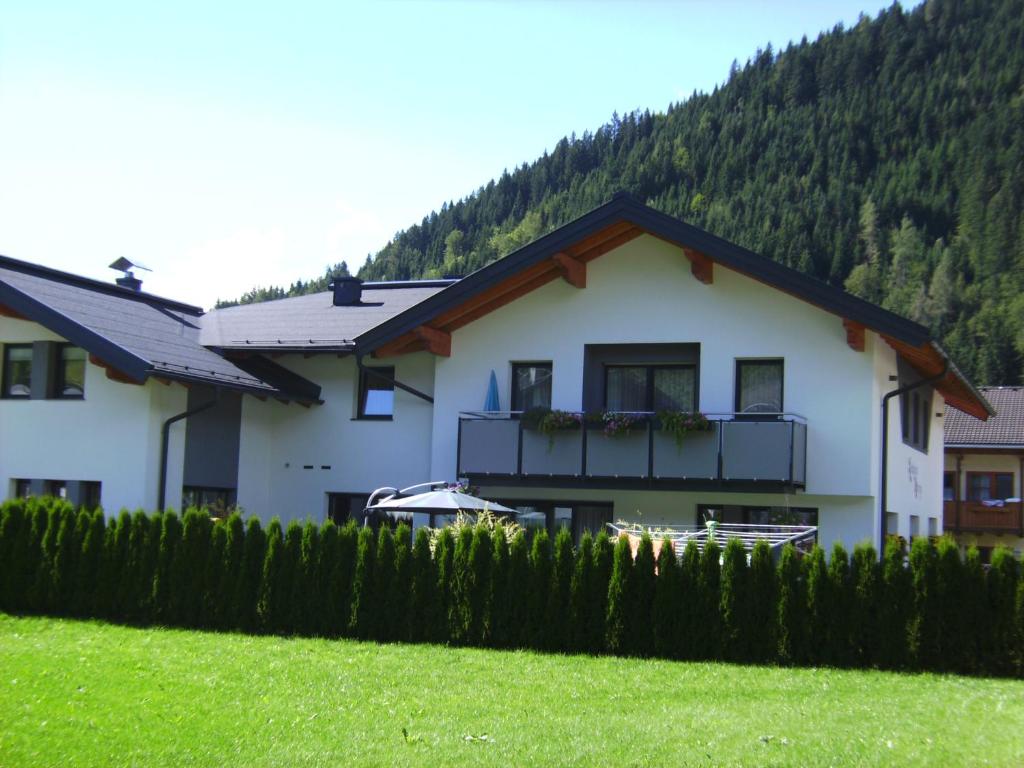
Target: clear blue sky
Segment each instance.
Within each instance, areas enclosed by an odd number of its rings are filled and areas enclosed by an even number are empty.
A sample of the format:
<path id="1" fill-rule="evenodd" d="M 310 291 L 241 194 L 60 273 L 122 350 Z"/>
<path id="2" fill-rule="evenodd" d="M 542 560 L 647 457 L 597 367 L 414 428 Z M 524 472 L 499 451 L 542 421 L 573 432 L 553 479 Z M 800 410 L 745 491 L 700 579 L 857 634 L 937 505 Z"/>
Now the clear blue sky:
<path id="1" fill-rule="evenodd" d="M 506 169 L 534 159 L 565 135 L 596 129 L 616 111 L 657 110 L 723 82 L 734 59 L 742 62 L 770 41 L 776 48 L 879 10 L 879 0 L 663 2 L 386 2 L 373 4 L 216 2 L 125 3 L 0 0 L 0 253 L 104 279 L 116 277 L 105 267 L 119 255 L 142 261 L 155 270 L 145 275 L 146 289 L 206 306 L 252 287 L 319 275 L 327 264 L 345 259 L 354 269 L 396 233 L 447 201 L 465 196 Z"/>

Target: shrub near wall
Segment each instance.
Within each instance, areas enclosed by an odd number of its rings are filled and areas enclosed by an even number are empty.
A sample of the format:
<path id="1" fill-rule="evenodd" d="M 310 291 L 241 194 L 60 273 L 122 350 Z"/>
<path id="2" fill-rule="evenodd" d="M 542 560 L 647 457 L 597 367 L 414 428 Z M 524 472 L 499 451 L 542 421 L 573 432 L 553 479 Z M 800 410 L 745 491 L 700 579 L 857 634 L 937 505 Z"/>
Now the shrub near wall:
<path id="1" fill-rule="evenodd" d="M 651 539 L 641 539 L 635 559 L 628 539 L 611 540 L 604 532 L 574 548 L 566 533 L 558 535 L 554 548 L 545 532 L 534 535 L 531 547 L 521 531 L 508 541 L 503 530 L 465 527 L 458 540 L 447 529 L 438 536 L 433 550 L 425 530 L 375 533 L 366 528 L 271 523 L 266 533 L 257 520 L 212 521 L 204 512 L 120 515 L 112 521 L 47 498 L 0 504 L 0 610 L 17 613 L 58 613 L 135 623 L 327 636 L 351 635 L 374 640 L 405 640 L 697 659 L 717 658 L 772 663 L 923 669 L 1024 676 L 1024 584 L 1019 563 L 1007 549 L 997 550 L 987 571 L 973 548 L 962 558 L 953 542 L 916 540 L 910 552 L 889 541 L 881 564 L 870 546 L 857 546 L 850 560 L 839 546 L 827 561 L 820 549 L 803 558 L 787 547 L 776 565 L 766 544 L 759 543 L 749 557 L 736 541 L 700 552 L 691 541 L 678 558 L 667 541 L 655 561 Z"/>

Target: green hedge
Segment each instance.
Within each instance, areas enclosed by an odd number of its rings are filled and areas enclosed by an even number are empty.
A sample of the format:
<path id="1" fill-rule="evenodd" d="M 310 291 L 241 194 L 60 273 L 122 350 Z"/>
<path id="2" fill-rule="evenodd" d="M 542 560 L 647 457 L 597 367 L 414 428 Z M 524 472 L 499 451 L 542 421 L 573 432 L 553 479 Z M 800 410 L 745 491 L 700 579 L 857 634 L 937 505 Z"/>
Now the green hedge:
<path id="1" fill-rule="evenodd" d="M 27 499 L 0 504 L 0 609 L 8 612 L 94 617 L 136 624 L 408 642 L 428 642 L 701 660 L 913 669 L 1024 677 L 1024 585 L 1020 564 L 1006 548 L 996 550 L 987 569 L 973 548 L 962 559 L 952 539 L 915 539 L 909 553 L 891 539 L 880 563 L 872 546 L 858 545 L 851 556 L 838 544 L 828 559 L 819 547 L 803 558 L 789 546 L 776 561 L 763 541 L 748 554 L 736 539 L 700 550 L 691 542 L 679 553 L 667 539 L 657 545 L 645 534 L 633 551 L 629 539 L 586 535 L 577 548 L 564 529 L 552 541 L 545 531 L 531 537 L 481 527 L 442 531 L 432 548 L 428 532 L 401 525 L 395 531 L 293 522 L 284 528 L 275 518 L 265 530 L 257 519 L 214 521 L 204 512 L 105 515 L 77 510 L 57 499 Z"/>

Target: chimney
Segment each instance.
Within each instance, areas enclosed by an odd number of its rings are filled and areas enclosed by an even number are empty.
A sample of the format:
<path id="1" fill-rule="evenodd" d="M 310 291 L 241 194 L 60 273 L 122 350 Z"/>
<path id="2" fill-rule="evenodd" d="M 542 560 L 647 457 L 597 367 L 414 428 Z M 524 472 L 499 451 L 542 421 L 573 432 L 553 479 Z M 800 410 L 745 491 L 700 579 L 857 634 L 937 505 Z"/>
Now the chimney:
<path id="1" fill-rule="evenodd" d="M 348 306 L 359 305 L 361 301 L 362 285 L 363 281 L 356 277 L 340 276 L 332 279 L 330 286 L 333 291 L 333 306 Z"/>
<path id="2" fill-rule="evenodd" d="M 124 257 L 120 257 L 108 266 L 117 271 L 123 272 L 122 276 L 116 279 L 116 284 L 121 287 L 137 292 L 141 292 L 142 282 L 140 279 L 136 278 L 132 270 L 137 269 L 152 271 L 150 268 L 137 261 L 132 261 Z"/>
<path id="3" fill-rule="evenodd" d="M 127 271 L 124 276 L 117 278 L 115 282 L 119 286 L 127 288 L 137 292 L 141 292 L 142 281 L 134 276 L 133 272 Z"/>

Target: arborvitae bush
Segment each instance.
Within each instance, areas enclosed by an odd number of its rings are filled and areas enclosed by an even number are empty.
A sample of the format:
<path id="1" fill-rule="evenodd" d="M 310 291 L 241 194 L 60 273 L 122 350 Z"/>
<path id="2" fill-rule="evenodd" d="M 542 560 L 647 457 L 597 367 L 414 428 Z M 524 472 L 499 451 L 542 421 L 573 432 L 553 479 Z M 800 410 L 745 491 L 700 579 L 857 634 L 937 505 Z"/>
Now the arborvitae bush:
<path id="1" fill-rule="evenodd" d="M 594 539 L 594 563 L 590 618 L 592 622 L 587 632 L 591 642 L 590 651 L 596 653 L 605 650 L 608 593 L 613 566 L 614 545 L 607 531 L 602 529 Z"/>
<path id="2" fill-rule="evenodd" d="M 83 513 L 85 517 L 81 528 L 78 524 L 78 513 L 62 515 L 54 554 L 52 580 L 53 597 L 52 610 L 59 615 L 71 613 L 77 576 L 78 563 L 81 553 L 81 546 L 88 523 L 88 513 Z"/>
<path id="3" fill-rule="evenodd" d="M 851 578 L 848 553 L 841 543 L 835 541 L 828 567 L 829 589 L 832 605 L 830 613 L 831 621 L 827 634 L 828 650 L 826 661 L 837 666 L 849 666 L 854 663 L 853 654 L 854 586 Z"/>
<path id="4" fill-rule="evenodd" d="M 124 621 L 128 608 L 126 601 L 128 591 L 123 587 L 130 558 L 130 541 L 132 529 L 132 515 L 128 510 L 124 509 L 119 513 L 112 543 L 114 550 L 108 561 L 109 571 L 104 575 L 112 576 L 114 580 L 110 587 L 112 605 L 109 616 L 118 621 Z"/>
<path id="5" fill-rule="evenodd" d="M 625 534 L 621 534 L 615 544 L 612 572 L 609 585 L 606 626 L 606 647 L 613 653 L 621 654 L 628 653 L 631 647 L 630 628 L 629 624 L 633 595 L 632 572 L 634 563 L 629 538 Z"/>
<path id="6" fill-rule="evenodd" d="M 437 609 L 435 617 L 436 622 L 431 633 L 432 639 L 436 642 L 446 642 L 450 639 L 449 614 L 452 608 L 453 596 L 453 560 L 455 545 L 455 539 L 451 528 L 447 527 L 441 531 L 436 542 L 434 556 L 437 575 Z"/>
<path id="7" fill-rule="evenodd" d="M 222 558 L 221 577 L 217 599 L 219 603 L 218 622 L 217 626 L 222 629 L 229 629 L 239 626 L 240 622 L 239 614 L 242 598 L 240 591 L 245 548 L 245 531 L 243 519 L 238 512 L 233 512 L 223 524 L 225 535 Z"/>
<path id="8" fill-rule="evenodd" d="M 880 657 L 880 634 L 878 625 L 879 603 L 881 592 L 881 576 L 876 550 L 869 544 L 863 543 L 855 546 L 851 563 L 850 579 L 853 585 L 853 649 L 854 663 L 866 667 L 878 664 Z"/>
<path id="9" fill-rule="evenodd" d="M 48 511 L 45 529 L 41 541 L 41 549 L 33 592 L 32 609 L 41 612 L 53 612 L 55 601 L 55 593 L 53 580 L 59 530 L 64 520 L 66 508 L 62 504 L 51 499 L 48 503 Z"/>
<path id="10" fill-rule="evenodd" d="M 547 624 L 547 610 L 552 573 L 552 548 L 550 539 L 546 530 L 540 530 L 534 535 L 530 553 L 530 569 L 529 592 L 527 597 L 529 618 L 529 635 L 527 643 L 532 648 L 543 648 L 547 646 L 549 635 Z"/>
<path id="11" fill-rule="evenodd" d="M 776 627 L 776 599 L 777 595 L 776 572 L 770 545 L 765 541 L 758 541 L 753 548 L 750 561 L 748 603 L 749 618 L 747 623 L 752 632 L 748 635 L 751 660 L 758 663 L 768 663 L 775 660 L 777 652 L 775 631 Z"/>
<path id="12" fill-rule="evenodd" d="M 336 593 L 336 571 L 339 566 L 338 526 L 332 521 L 327 519 L 321 528 L 320 535 L 320 560 L 318 568 L 320 576 L 319 593 L 320 603 L 318 610 L 320 617 L 319 625 L 321 633 L 326 637 L 336 637 L 340 634 L 339 597 Z"/>
<path id="13" fill-rule="evenodd" d="M 488 602 L 490 607 L 490 627 L 489 644 L 496 647 L 508 647 L 510 631 L 511 602 L 516 599 L 509 577 L 509 548 L 505 527 L 499 524 L 494 529 L 492 539 L 492 567 Z"/>
<path id="14" fill-rule="evenodd" d="M 1014 612 L 1019 575 L 1019 565 L 1010 549 L 1000 545 L 993 552 L 990 568 L 987 575 L 987 605 L 989 621 L 985 630 L 989 643 L 986 658 L 989 671 L 999 674 L 1010 674 L 1014 668 L 1013 658 L 1015 646 L 1014 629 Z"/>
<path id="15" fill-rule="evenodd" d="M 570 619 L 571 615 L 571 588 L 575 557 L 572 536 L 568 528 L 562 526 L 555 536 L 550 589 L 548 595 L 547 619 L 548 635 L 547 648 L 558 651 L 566 651 L 570 649 L 571 635 Z"/>
<path id="16" fill-rule="evenodd" d="M 431 641 L 436 639 L 434 629 L 438 620 L 437 573 L 430 548 L 430 536 L 426 527 L 420 527 L 416 532 L 411 557 L 409 637 L 412 642 Z"/>
<path id="17" fill-rule="evenodd" d="M 150 517 L 144 512 L 138 511 L 131 516 L 127 548 L 127 556 L 122 584 L 120 586 L 119 601 L 123 608 L 123 619 L 130 622 L 139 622 L 145 620 L 145 605 L 152 590 L 152 562 L 149 557 L 149 533 L 151 522 Z"/>
<path id="18" fill-rule="evenodd" d="M 332 589 L 338 603 L 337 609 L 340 622 L 339 634 L 351 634 L 350 624 L 352 599 L 352 589 L 356 560 L 356 553 L 359 530 L 355 521 L 351 519 L 338 530 L 338 555 L 336 569 L 331 577 Z"/>
<path id="19" fill-rule="evenodd" d="M 174 596 L 173 574 L 177 551 L 180 545 L 182 532 L 180 520 L 174 512 L 169 510 L 163 513 L 158 552 L 154 577 L 152 602 L 154 618 L 163 624 L 172 625 L 179 623 L 179 617 L 176 613 L 176 603 Z"/>
<path id="20" fill-rule="evenodd" d="M 940 644 L 941 607 L 938 594 L 938 568 L 936 551 L 930 540 L 924 537 L 918 537 L 913 540 L 909 557 L 912 581 L 913 601 L 911 606 L 912 618 L 909 624 L 908 648 L 911 661 L 915 666 L 925 669 L 939 669 L 943 666 L 942 648 Z"/>
<path id="21" fill-rule="evenodd" d="M 25 513 L 24 503 L 19 499 L 6 502 L 0 508 L 0 610 L 14 612 L 20 609 L 22 603 L 20 591 L 23 587 L 21 578 L 22 561 L 26 554 L 24 550 L 27 545 L 29 521 Z"/>
<path id="22" fill-rule="evenodd" d="M 824 551 L 819 545 L 815 544 L 805 560 L 804 566 L 807 594 L 806 660 L 814 665 L 830 663 L 829 635 L 833 621 L 833 606 Z"/>
<path id="23" fill-rule="evenodd" d="M 691 660 L 698 658 L 702 644 L 702 628 L 700 624 L 703 614 L 703 601 L 700 591 L 700 571 L 701 555 L 697 544 L 692 540 L 687 542 L 680 559 L 679 586 L 682 597 L 682 609 L 679 620 L 683 628 L 678 649 L 678 659 Z"/>
<path id="24" fill-rule="evenodd" d="M 749 643 L 750 639 L 747 625 L 748 607 L 749 578 L 746 549 L 738 538 L 731 538 L 727 541 L 723 556 L 721 575 L 721 589 L 722 643 L 725 658 L 732 661 L 746 661 L 750 655 Z"/>
<path id="25" fill-rule="evenodd" d="M 987 631 L 985 616 L 986 596 L 985 574 L 978 549 L 971 545 L 965 556 L 963 566 L 963 618 L 965 627 L 964 638 L 960 652 L 961 664 L 969 671 L 975 673 L 983 671 L 984 638 Z"/>
<path id="26" fill-rule="evenodd" d="M 900 669 L 908 664 L 908 626 L 913 606 L 913 595 L 910 573 L 905 566 L 905 552 L 899 540 L 894 537 L 887 540 L 882 568 L 882 593 L 879 607 L 880 665 L 888 669 Z"/>
<path id="27" fill-rule="evenodd" d="M 701 556 L 697 592 L 700 614 L 698 620 L 701 628 L 698 637 L 698 658 L 714 660 L 720 658 L 722 650 L 721 644 L 722 630 L 720 607 L 721 600 L 720 571 L 721 550 L 715 541 L 708 541 Z"/>
<path id="28" fill-rule="evenodd" d="M 293 572 L 291 605 L 292 609 L 292 631 L 301 634 L 309 636 L 319 634 L 321 630 L 320 622 L 322 615 L 321 611 L 320 546 L 320 531 L 317 525 L 311 521 L 307 521 L 301 529 L 298 558 Z"/>
<path id="29" fill-rule="evenodd" d="M 525 533 L 520 529 L 510 541 L 509 550 L 508 581 L 512 592 L 511 596 L 509 628 L 506 644 L 510 647 L 523 647 L 528 643 L 529 612 L 530 602 L 524 592 L 524 585 L 529 588 L 530 576 L 529 549 Z"/>
<path id="30" fill-rule="evenodd" d="M 210 540 L 209 551 L 206 562 L 206 571 L 204 577 L 204 595 L 201 624 L 208 628 L 220 628 L 223 622 L 223 613 L 228 606 L 223 603 L 221 599 L 223 585 L 226 580 L 224 557 L 227 540 L 227 534 L 226 525 L 220 522 L 214 522 L 210 534 Z"/>
<path id="31" fill-rule="evenodd" d="M 570 646 L 574 651 L 594 652 L 592 639 L 588 634 L 592 624 L 591 614 L 592 604 L 592 585 L 594 570 L 593 536 L 587 530 L 581 539 L 576 555 L 570 589 L 571 616 L 570 621 L 572 633 Z"/>
<path id="32" fill-rule="evenodd" d="M 781 661 L 787 664 L 801 664 L 806 656 L 807 598 L 803 564 L 793 544 L 786 544 L 783 549 L 778 570 L 778 611 L 777 634 L 779 646 L 778 654 Z"/>
<path id="33" fill-rule="evenodd" d="M 389 594 L 385 608 L 385 616 L 388 622 L 389 636 L 394 640 L 406 642 L 409 638 L 409 627 L 410 593 L 409 586 L 411 571 L 410 553 L 411 531 L 408 525 L 403 522 L 397 526 L 394 539 L 394 571 Z"/>
<path id="34" fill-rule="evenodd" d="M 118 572 L 117 549 L 117 536 L 119 528 L 119 518 L 114 518 L 106 521 L 105 531 L 96 586 L 94 590 L 93 607 L 92 611 L 93 615 L 108 618 L 115 618 L 116 610 L 116 591 L 120 576 Z"/>
<path id="35" fill-rule="evenodd" d="M 205 593 L 206 562 L 209 554 L 211 521 L 206 510 L 190 509 L 185 513 L 182 523 L 182 537 L 172 565 L 172 604 L 176 604 L 178 621 L 182 626 L 199 627 Z"/>
<path id="36" fill-rule="evenodd" d="M 375 577 L 376 543 L 372 528 L 365 526 L 359 529 L 356 550 L 356 557 L 352 588 L 350 627 L 352 634 L 360 639 L 368 639 L 374 636 L 377 628 L 373 625 L 376 615 L 373 603 L 374 599 Z"/>
<path id="37" fill-rule="evenodd" d="M 473 530 L 469 525 L 457 529 L 453 555 L 451 581 L 451 602 L 448 615 L 449 633 L 452 642 L 463 644 L 471 642 L 470 627 L 472 620 L 471 598 L 472 580 L 470 561 L 470 553 L 473 537 Z"/>
<path id="38" fill-rule="evenodd" d="M 1024 579 L 1019 579 L 1017 589 L 1014 614 L 1015 628 L 1015 654 L 1016 672 L 1018 676 L 1024 677 Z"/>
<path id="39" fill-rule="evenodd" d="M 466 638 L 468 642 L 479 645 L 488 643 L 490 639 L 491 609 L 491 584 L 493 564 L 493 544 L 490 531 L 486 526 L 478 525 L 473 528 L 469 557 L 469 577 L 468 604 L 469 611 Z"/>
<path id="40" fill-rule="evenodd" d="M 673 658 L 678 656 L 680 633 L 684 631 L 680 623 L 682 604 L 682 596 L 678 561 L 671 540 L 666 536 L 662 541 L 657 560 L 657 571 L 653 612 L 654 652 L 660 657 Z"/>
<path id="41" fill-rule="evenodd" d="M 271 633 L 279 632 L 284 623 L 283 615 L 286 609 L 287 594 L 282 594 L 282 572 L 285 568 L 286 555 L 285 550 L 284 534 L 279 518 L 274 517 L 267 528 L 265 556 L 261 574 L 258 614 L 260 625 L 264 631 Z"/>
<path id="42" fill-rule="evenodd" d="M 73 601 L 75 614 L 79 616 L 92 616 L 97 606 L 96 595 L 100 579 L 100 571 L 104 555 L 104 544 L 106 537 L 106 522 L 102 509 L 89 513 L 83 511 L 79 514 L 80 519 L 84 514 L 85 531 L 83 536 Z"/>
<path id="43" fill-rule="evenodd" d="M 632 576 L 633 586 L 628 620 L 630 629 L 631 652 L 641 656 L 650 656 L 654 651 L 653 612 L 656 588 L 655 561 L 652 539 L 646 531 L 641 536 L 634 561 Z"/>
<path id="44" fill-rule="evenodd" d="M 936 564 L 935 597 L 938 607 L 937 620 L 938 621 L 939 669 L 962 671 L 962 647 L 966 640 L 963 622 L 964 610 L 964 571 L 958 548 L 952 537 L 947 535 L 940 538 L 936 548 Z"/>
<path id="45" fill-rule="evenodd" d="M 267 555 L 267 537 L 258 518 L 252 517 L 247 521 L 245 535 L 243 556 L 238 588 L 238 604 L 236 608 L 236 626 L 244 631 L 255 632 L 259 630 L 261 625 L 260 603 L 264 568 Z M 278 535 L 280 535 L 280 526 L 278 522 Z"/>
<path id="46" fill-rule="evenodd" d="M 284 530 L 281 563 L 278 573 L 279 585 L 278 589 L 282 600 L 279 613 L 279 623 L 274 631 L 284 634 L 292 634 L 300 631 L 303 616 L 304 602 L 301 596 L 303 576 L 301 559 L 303 532 L 303 525 L 296 520 L 291 520 Z"/>

